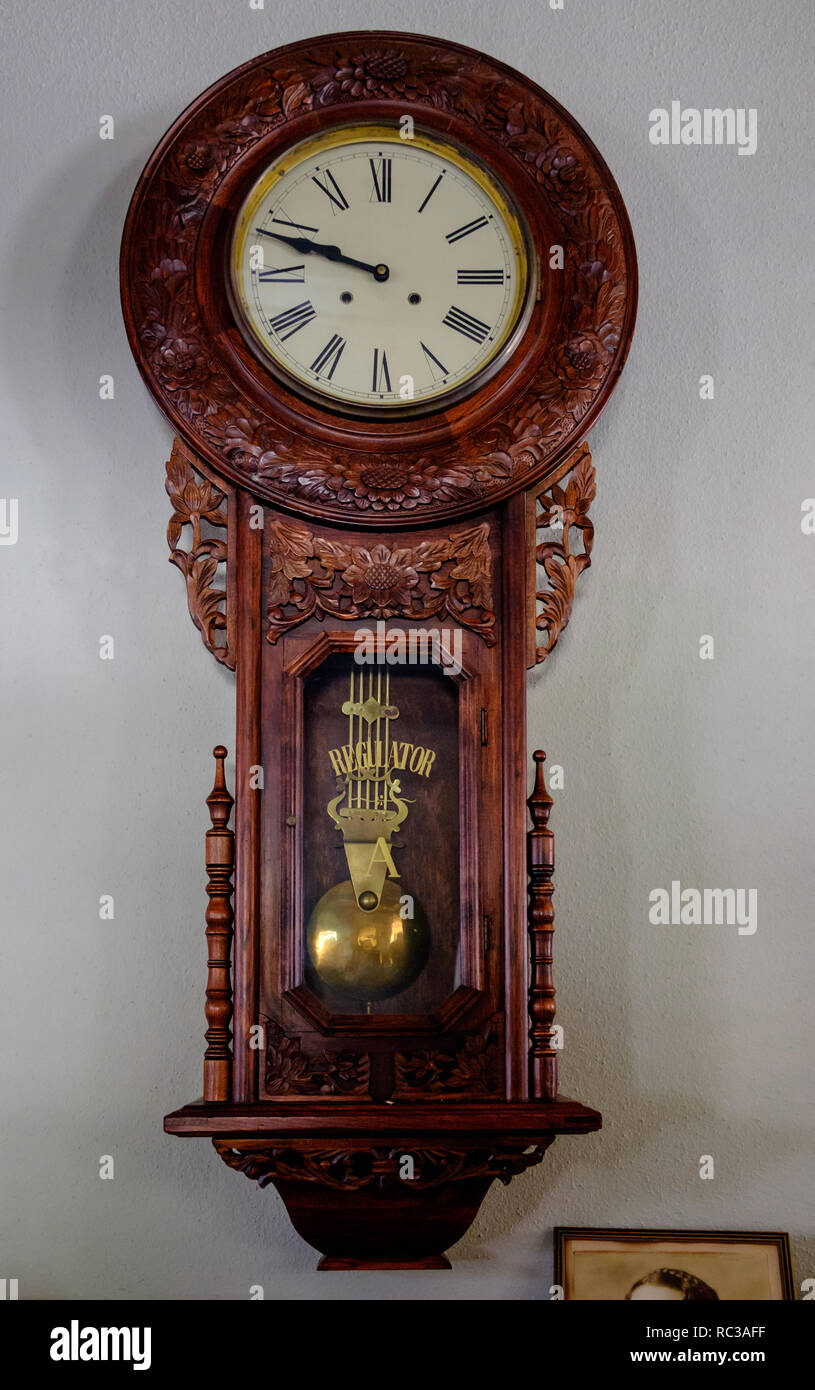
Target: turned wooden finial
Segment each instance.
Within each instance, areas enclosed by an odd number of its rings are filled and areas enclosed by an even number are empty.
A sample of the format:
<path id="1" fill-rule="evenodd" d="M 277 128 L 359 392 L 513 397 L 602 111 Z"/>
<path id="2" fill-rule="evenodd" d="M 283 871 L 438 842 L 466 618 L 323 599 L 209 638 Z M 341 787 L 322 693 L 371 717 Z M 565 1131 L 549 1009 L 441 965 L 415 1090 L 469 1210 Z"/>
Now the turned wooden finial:
<path id="1" fill-rule="evenodd" d="M 552 969 L 552 943 L 554 924 L 553 892 L 554 852 L 554 833 L 547 825 L 553 802 L 546 789 L 544 774 L 545 751 L 537 750 L 533 755 L 536 767 L 534 788 L 527 802 L 533 826 L 527 831 L 528 907 L 528 927 L 530 946 L 529 1013 L 530 1017 L 529 1076 L 530 1096 L 535 1099 L 554 1100 L 557 1095 L 557 1052 L 554 1045 L 555 992 Z"/>
<path id="2" fill-rule="evenodd" d="M 207 1046 L 204 1063 L 204 1099 L 215 1101 L 231 1100 L 231 1080 L 232 1062 L 231 1039 L 232 999 L 230 966 L 233 916 L 232 901 L 232 875 L 234 863 L 234 835 L 228 825 L 234 801 L 226 786 L 224 762 L 228 751 L 222 744 L 212 749 L 216 763 L 214 788 L 206 800 L 213 828 L 206 832 L 207 893 L 209 900 L 206 913 L 206 934 L 208 945 L 208 968 L 205 1012 L 208 1027 L 206 1033 Z"/>
<path id="3" fill-rule="evenodd" d="M 213 755 L 216 761 L 215 779 L 212 791 L 207 798 L 206 804 L 208 805 L 213 828 L 220 830 L 227 825 L 234 802 L 226 786 L 224 762 L 227 756 L 227 749 L 222 745 L 217 745 L 213 750 Z"/>
<path id="4" fill-rule="evenodd" d="M 546 827 L 553 802 L 546 789 L 544 773 L 544 765 L 547 754 L 541 750 L 537 750 L 532 754 L 536 765 L 535 780 L 532 792 L 527 802 L 535 831 Z"/>

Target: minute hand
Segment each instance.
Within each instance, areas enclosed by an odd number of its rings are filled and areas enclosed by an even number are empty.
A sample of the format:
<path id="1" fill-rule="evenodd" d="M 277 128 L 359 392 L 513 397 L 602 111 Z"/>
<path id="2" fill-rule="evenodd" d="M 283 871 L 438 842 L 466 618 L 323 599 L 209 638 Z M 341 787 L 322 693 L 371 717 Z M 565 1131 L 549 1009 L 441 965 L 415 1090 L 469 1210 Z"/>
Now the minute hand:
<path id="1" fill-rule="evenodd" d="M 375 280 L 383 282 L 389 278 L 389 269 L 387 265 L 381 264 L 373 265 L 345 255 L 338 246 L 312 242 L 305 238 L 290 237 L 275 233 L 267 232 L 265 234 L 286 244 L 302 254 L 315 254 L 320 255 L 332 261 L 350 265 L 372 274 Z"/>

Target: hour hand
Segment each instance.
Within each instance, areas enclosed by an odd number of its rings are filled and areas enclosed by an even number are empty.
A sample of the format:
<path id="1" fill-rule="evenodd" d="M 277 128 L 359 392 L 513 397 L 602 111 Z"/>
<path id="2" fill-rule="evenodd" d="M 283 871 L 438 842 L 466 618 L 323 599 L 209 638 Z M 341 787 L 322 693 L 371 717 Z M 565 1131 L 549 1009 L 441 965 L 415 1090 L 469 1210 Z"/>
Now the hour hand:
<path id="1" fill-rule="evenodd" d="M 344 255 L 339 247 L 335 245 L 316 243 L 305 238 L 291 237 L 257 228 L 257 232 L 283 242 L 301 254 L 315 254 L 320 255 L 331 261 L 350 265 L 372 274 L 375 280 L 383 282 L 389 278 L 389 267 L 381 263 L 376 265 L 363 262 L 354 258 Z"/>

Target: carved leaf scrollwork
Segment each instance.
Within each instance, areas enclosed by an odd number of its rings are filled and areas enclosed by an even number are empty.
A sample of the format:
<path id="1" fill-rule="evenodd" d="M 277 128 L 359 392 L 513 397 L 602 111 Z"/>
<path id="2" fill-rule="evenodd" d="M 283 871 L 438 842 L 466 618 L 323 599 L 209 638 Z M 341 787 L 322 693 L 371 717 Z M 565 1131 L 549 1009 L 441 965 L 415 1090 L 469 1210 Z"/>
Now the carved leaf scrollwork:
<path id="1" fill-rule="evenodd" d="M 273 643 L 285 632 L 314 614 L 352 621 L 363 617 L 423 619 L 446 615 L 479 634 L 488 646 L 495 644 L 491 554 L 488 523 L 462 528 L 447 536 L 408 545 L 385 543 L 364 546 L 317 536 L 301 522 L 276 517 L 267 528 L 270 535 L 267 592 L 268 640 Z"/>
<path id="2" fill-rule="evenodd" d="M 299 1039 L 289 1037 L 275 1020 L 264 1018 L 266 1043 L 265 1052 L 265 1080 L 267 1092 L 272 1095 L 314 1095 L 339 1094 L 359 1096 L 368 1094 L 370 1078 L 370 1059 L 368 1054 L 349 1051 L 309 1055 L 302 1052 Z"/>
<path id="3" fill-rule="evenodd" d="M 498 1041 L 495 1032 L 489 1026 L 483 1033 L 468 1035 L 456 1050 L 435 1047 L 409 1053 L 397 1053 L 394 1062 L 395 1087 L 394 1096 L 401 1098 L 413 1096 L 442 1095 L 448 1098 L 457 1092 L 463 1095 L 494 1094 L 499 1088 Z"/>
<path id="4" fill-rule="evenodd" d="M 265 1144 L 256 1140 L 213 1140 L 213 1145 L 223 1161 L 263 1187 L 274 1180 L 298 1180 L 346 1191 L 370 1187 L 383 1189 L 400 1185 L 403 1181 L 400 1171 L 406 1154 L 413 1158 L 415 1171 L 410 1185 L 419 1188 L 433 1188 L 452 1181 L 479 1178 L 496 1178 L 506 1185 L 518 1174 L 541 1161 L 552 1137 L 547 1136 L 532 1145 L 500 1144 L 467 1148 L 427 1147 L 406 1141 L 398 1146 L 366 1146 L 339 1148 L 316 1148 Z"/>
<path id="5" fill-rule="evenodd" d="M 535 620 L 536 631 L 545 633 L 545 640 L 538 644 L 537 661 L 541 662 L 551 653 L 570 619 L 577 580 L 580 574 L 590 566 L 594 529 L 588 513 L 596 494 L 596 475 L 587 446 L 583 445 L 577 452 L 565 488 L 554 484 L 537 498 L 540 508 L 536 517 L 536 530 L 560 532 L 560 540 L 547 539 L 536 546 L 536 561 L 543 569 L 549 582 L 548 587 L 537 592 L 536 599 L 540 607 Z M 581 548 L 575 548 L 575 539 L 581 537 Z"/>
<path id="6" fill-rule="evenodd" d="M 230 669 L 235 670 L 235 656 L 227 639 L 226 590 L 217 584 L 219 566 L 227 564 L 228 550 L 226 539 L 204 534 L 204 522 L 215 528 L 227 528 L 227 498 L 225 493 L 194 471 L 185 452 L 176 442 L 166 468 L 166 490 L 173 507 L 167 533 L 171 561 L 185 577 L 189 611 L 205 645 L 218 661 Z M 189 549 L 180 548 L 179 543 L 186 526 L 192 529 Z"/>

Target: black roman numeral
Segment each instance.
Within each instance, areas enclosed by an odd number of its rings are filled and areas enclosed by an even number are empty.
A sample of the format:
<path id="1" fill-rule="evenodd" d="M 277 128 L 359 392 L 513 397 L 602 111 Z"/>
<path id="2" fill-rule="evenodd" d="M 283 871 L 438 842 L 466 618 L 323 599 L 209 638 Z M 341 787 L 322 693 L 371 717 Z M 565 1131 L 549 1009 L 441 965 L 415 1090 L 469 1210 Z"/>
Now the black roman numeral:
<path id="1" fill-rule="evenodd" d="M 369 161 L 373 183 L 373 195 L 379 203 L 390 203 L 392 186 L 392 158 L 383 158 L 375 161 L 372 157 Z"/>
<path id="2" fill-rule="evenodd" d="M 332 206 L 332 212 L 347 210 L 349 205 L 345 197 L 330 170 L 326 169 L 325 174 L 326 183 L 316 176 L 312 176 L 312 180 L 316 185 L 329 199 Z"/>
<path id="3" fill-rule="evenodd" d="M 385 350 L 376 348 L 373 357 L 373 392 L 391 391 L 391 384 L 386 354 Z"/>
<path id="4" fill-rule="evenodd" d="M 305 282 L 305 268 L 304 264 L 268 269 L 258 272 L 258 281 L 268 283 L 286 283 Z"/>
<path id="5" fill-rule="evenodd" d="M 446 239 L 448 243 L 452 244 L 488 225 L 488 218 L 481 216 L 447 234 Z"/>
<path id="6" fill-rule="evenodd" d="M 312 363 L 310 369 L 319 375 L 325 371 L 326 379 L 331 380 L 347 341 L 339 335 L 334 334 Z"/>
<path id="7" fill-rule="evenodd" d="M 308 299 L 292 307 L 281 312 L 270 320 L 272 329 L 282 341 L 288 338 L 298 331 L 307 323 L 316 317 L 316 311 Z"/>
<path id="8" fill-rule="evenodd" d="M 479 344 L 483 343 L 491 330 L 489 325 L 484 323 L 477 318 L 461 310 L 455 306 L 452 306 L 443 320 L 444 324 Z"/>
<path id="9" fill-rule="evenodd" d="M 418 209 L 418 213 L 422 213 L 433 194 L 435 192 L 442 180 L 443 174 L 440 174 L 435 181 Z"/>
<path id="10" fill-rule="evenodd" d="M 457 283 L 461 285 L 504 285 L 504 269 L 490 270 L 466 270 L 458 269 L 457 274 Z"/>
<path id="11" fill-rule="evenodd" d="M 420 345 L 428 365 L 432 379 L 436 381 L 436 374 L 433 368 L 433 363 L 438 368 L 441 376 L 446 377 L 448 373 L 448 369 L 431 351 L 420 339 Z"/>
<path id="12" fill-rule="evenodd" d="M 305 224 L 301 224 L 295 220 L 289 218 L 282 212 L 280 216 L 275 216 L 271 219 L 274 224 L 281 225 L 296 229 L 301 232 L 317 234 L 320 229 Z M 258 227 L 257 231 L 265 235 L 275 235 Z"/>

